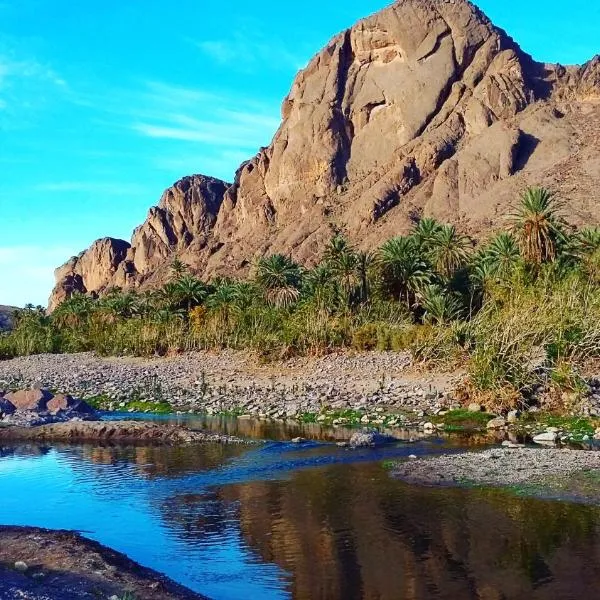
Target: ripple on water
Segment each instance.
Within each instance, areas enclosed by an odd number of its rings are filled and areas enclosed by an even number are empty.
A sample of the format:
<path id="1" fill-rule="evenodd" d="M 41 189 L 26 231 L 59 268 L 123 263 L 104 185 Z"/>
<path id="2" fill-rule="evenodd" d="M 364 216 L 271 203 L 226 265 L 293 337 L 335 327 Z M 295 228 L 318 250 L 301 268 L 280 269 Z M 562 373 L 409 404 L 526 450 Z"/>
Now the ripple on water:
<path id="1" fill-rule="evenodd" d="M 519 498 L 503 492 L 484 490 L 421 489 L 391 480 L 381 463 L 387 459 L 445 450 L 438 444 L 399 445 L 378 450 L 349 451 L 331 444 L 298 445 L 274 441 L 258 447 L 207 446 L 183 448 L 164 448 L 95 446 L 7 447 L 0 452 L 0 490 L 4 519 L 10 524 L 76 529 L 210 597 L 218 600 L 300 598 L 345 599 L 372 598 L 453 599 L 493 597 L 542 599 L 595 597 L 600 573 L 600 522 L 598 508 Z"/>

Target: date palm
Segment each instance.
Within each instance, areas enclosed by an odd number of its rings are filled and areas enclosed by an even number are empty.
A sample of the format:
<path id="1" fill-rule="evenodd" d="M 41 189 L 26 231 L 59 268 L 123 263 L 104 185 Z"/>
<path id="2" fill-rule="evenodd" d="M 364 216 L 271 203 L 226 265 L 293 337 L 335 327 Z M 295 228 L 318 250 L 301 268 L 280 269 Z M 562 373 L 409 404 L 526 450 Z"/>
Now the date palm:
<path id="1" fill-rule="evenodd" d="M 491 271 L 497 277 L 502 279 L 508 277 L 512 273 L 519 262 L 521 257 L 518 243 L 514 236 L 510 233 L 502 232 L 493 238 L 484 250 L 484 260 L 488 260 Z"/>
<path id="2" fill-rule="evenodd" d="M 521 196 L 520 205 L 512 216 L 512 227 L 515 234 L 524 259 L 535 266 L 547 262 L 553 262 L 556 258 L 559 244 L 564 240 L 564 224 L 560 216 L 561 203 L 557 200 L 554 193 L 544 188 L 532 187 L 525 190 Z"/>
<path id="3" fill-rule="evenodd" d="M 189 268 L 187 264 L 182 261 L 176 256 L 172 261 L 170 267 L 172 276 L 176 280 L 180 278 L 187 273 Z"/>
<path id="4" fill-rule="evenodd" d="M 427 264 L 419 253 L 415 239 L 411 237 L 399 236 L 389 240 L 382 245 L 378 253 L 378 262 L 380 266 L 383 282 L 387 289 L 399 300 L 404 301 L 410 309 L 419 290 L 431 282 Z"/>
<path id="5" fill-rule="evenodd" d="M 324 255 L 324 262 L 338 285 L 347 307 L 349 307 L 362 282 L 360 270 L 360 256 L 343 236 L 338 235 L 331 239 L 326 249 Z"/>
<path id="6" fill-rule="evenodd" d="M 431 260 L 437 272 L 443 277 L 448 280 L 459 269 L 464 266 L 467 261 L 472 244 L 468 237 L 458 233 L 454 226 L 446 224 L 440 227 L 432 243 L 431 252 Z"/>
<path id="7" fill-rule="evenodd" d="M 339 305 L 341 300 L 340 288 L 334 279 L 331 269 L 325 264 L 320 264 L 313 269 L 306 272 L 303 284 L 303 292 L 306 298 L 320 308 L 324 308 L 333 309 Z"/>
<path id="8" fill-rule="evenodd" d="M 52 319 L 60 326 L 68 326 L 75 327 L 79 326 L 87 320 L 91 315 L 95 307 L 96 303 L 91 297 L 81 293 L 76 293 L 59 305 L 52 315 Z"/>
<path id="9" fill-rule="evenodd" d="M 422 304 L 425 311 L 425 315 L 424 320 L 433 324 L 444 324 L 458 319 L 464 311 L 460 297 L 455 293 L 450 292 L 437 285 L 430 285 L 423 291 Z"/>
<path id="10" fill-rule="evenodd" d="M 268 303 L 278 307 L 288 307 L 295 303 L 299 298 L 302 275 L 300 267 L 291 258 L 278 254 L 272 256 L 259 259 L 256 274 L 256 282 L 263 290 L 266 299 Z"/>
<path id="11" fill-rule="evenodd" d="M 176 297 L 181 305 L 186 308 L 188 312 L 193 308 L 203 303 L 209 293 L 209 289 L 207 285 L 199 279 L 186 273 L 174 282 L 175 286 L 174 290 Z"/>
<path id="12" fill-rule="evenodd" d="M 436 220 L 433 218 L 427 217 L 421 219 L 412 231 L 412 236 L 415 240 L 416 246 L 421 252 L 429 252 L 433 247 L 439 233 L 443 226 Z"/>

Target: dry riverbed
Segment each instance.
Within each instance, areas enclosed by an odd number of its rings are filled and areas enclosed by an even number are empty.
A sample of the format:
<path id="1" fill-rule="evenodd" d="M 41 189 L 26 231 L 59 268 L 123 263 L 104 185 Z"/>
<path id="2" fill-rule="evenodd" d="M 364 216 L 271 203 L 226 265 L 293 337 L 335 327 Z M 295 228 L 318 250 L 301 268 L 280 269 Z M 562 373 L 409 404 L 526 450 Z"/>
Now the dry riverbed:
<path id="1" fill-rule="evenodd" d="M 203 600 L 203 597 L 177 584 L 161 574 L 143 567 L 121 554 L 84 538 L 73 532 L 55 531 L 24 527 L 0 527 L 0 597 L 4 600 L 121 600 L 127 598 L 138 600 Z"/>
<path id="2" fill-rule="evenodd" d="M 261 418 L 292 419 L 344 425 L 363 418 L 362 424 L 401 426 L 417 423 L 424 415 L 452 407 L 451 391 L 461 377 L 461 373 L 441 374 L 421 373 L 412 363 L 408 353 L 379 352 L 334 354 L 318 358 L 296 358 L 269 364 L 260 364 L 254 356 L 244 352 L 224 351 L 219 353 L 199 352 L 164 358 L 101 358 L 90 353 L 23 357 L 0 362 L 0 387 L 12 388 L 45 387 L 79 397 L 102 409 L 157 412 L 189 411 L 222 414 L 244 415 Z"/>

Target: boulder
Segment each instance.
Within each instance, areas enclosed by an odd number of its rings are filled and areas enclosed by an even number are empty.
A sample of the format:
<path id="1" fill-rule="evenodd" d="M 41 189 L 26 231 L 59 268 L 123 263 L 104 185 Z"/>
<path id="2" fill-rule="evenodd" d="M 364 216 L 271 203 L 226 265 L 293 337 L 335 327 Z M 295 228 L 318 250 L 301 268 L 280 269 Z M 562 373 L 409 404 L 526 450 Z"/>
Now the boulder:
<path id="1" fill-rule="evenodd" d="M 496 417 L 488 422 L 487 425 L 487 429 L 491 430 L 504 428 L 506 425 L 506 420 L 502 417 Z"/>
<path id="2" fill-rule="evenodd" d="M 376 430 L 364 429 L 353 433 L 347 445 L 353 448 L 358 448 L 377 447 L 398 442 L 398 440 L 392 436 L 380 433 Z"/>
<path id="3" fill-rule="evenodd" d="M 482 406 L 478 403 L 471 403 L 470 405 L 469 403 L 468 410 L 469 412 L 476 413 L 481 412 L 482 408 Z"/>
<path id="4" fill-rule="evenodd" d="M 518 422 L 521 413 L 517 410 L 513 410 L 508 413 L 507 418 L 507 422 L 510 423 L 514 423 Z"/>
<path id="5" fill-rule="evenodd" d="M 13 392 L 10 392 L 3 397 L 7 400 L 19 411 L 33 411 L 42 412 L 47 410 L 47 403 L 54 397 L 48 390 L 42 389 L 35 389 L 31 390 L 21 390 Z"/>
<path id="6" fill-rule="evenodd" d="M 13 414 L 16 409 L 13 403 L 4 397 L 0 396 L 0 417 L 4 417 L 4 416 Z"/>
<path id="7" fill-rule="evenodd" d="M 533 442 L 537 444 L 546 445 L 552 445 L 556 443 L 559 438 L 558 433 L 553 431 L 547 431 L 537 435 L 533 437 Z"/>
<path id="8" fill-rule="evenodd" d="M 57 394 L 50 399 L 47 404 L 47 409 L 50 414 L 55 415 L 61 412 L 65 412 L 71 415 L 91 415 L 95 413 L 95 410 L 85 402 L 69 395 Z"/>

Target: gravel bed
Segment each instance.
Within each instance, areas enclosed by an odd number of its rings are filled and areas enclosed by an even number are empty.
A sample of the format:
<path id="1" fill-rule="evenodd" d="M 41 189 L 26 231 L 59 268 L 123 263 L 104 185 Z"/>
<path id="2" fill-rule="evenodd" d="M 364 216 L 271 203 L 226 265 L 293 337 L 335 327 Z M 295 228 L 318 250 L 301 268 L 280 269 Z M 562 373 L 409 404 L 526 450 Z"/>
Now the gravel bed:
<path id="1" fill-rule="evenodd" d="M 481 485 L 502 486 L 529 484 L 542 484 L 554 478 L 564 478 L 586 470 L 600 470 L 600 452 L 581 450 L 545 448 L 499 448 L 485 451 L 443 455 L 439 456 L 405 461 L 397 464 L 391 473 L 394 477 L 411 483 L 429 485 L 452 485 L 472 483 Z"/>
<path id="2" fill-rule="evenodd" d="M 253 356 L 243 352 L 224 351 L 220 353 L 202 352 L 185 354 L 177 357 L 149 359 L 129 358 L 101 358 L 89 353 L 66 355 L 39 355 L 0 362 L 0 387 L 20 388 L 34 386 L 46 387 L 86 399 L 101 395 L 107 398 L 113 410 L 117 410 L 132 397 L 142 402 L 168 402 L 175 410 L 214 413 L 232 412 L 267 418 L 296 418 L 307 413 L 319 413 L 324 409 L 342 411 L 347 409 L 373 411 L 363 422 L 377 424 L 378 411 L 394 412 L 407 411 L 418 419 L 429 413 L 451 407 L 450 392 L 460 375 L 423 375 L 414 369 L 407 353 L 377 352 L 355 354 L 334 354 L 319 358 L 298 358 L 261 366 Z"/>

